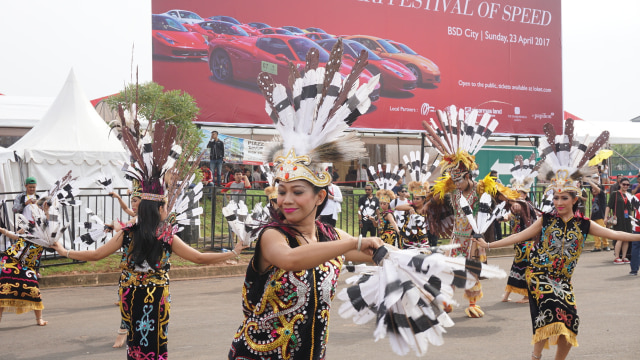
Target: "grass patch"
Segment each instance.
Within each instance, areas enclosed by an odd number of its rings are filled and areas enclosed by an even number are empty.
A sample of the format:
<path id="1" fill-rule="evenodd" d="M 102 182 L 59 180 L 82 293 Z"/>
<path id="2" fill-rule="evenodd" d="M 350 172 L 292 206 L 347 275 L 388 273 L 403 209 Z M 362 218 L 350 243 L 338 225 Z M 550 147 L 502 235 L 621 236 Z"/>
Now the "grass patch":
<path id="1" fill-rule="evenodd" d="M 52 265 L 63 263 L 68 263 L 68 259 L 64 258 L 48 260 L 44 263 L 49 266 L 39 269 L 42 276 L 73 275 L 81 274 L 98 273 L 121 272 L 120 263 L 122 255 L 118 253 L 107 256 L 107 257 L 101 260 L 89 262 L 79 262 L 65 265 L 51 266 Z M 170 259 L 172 269 L 184 267 L 215 266 L 225 266 L 225 261 L 212 265 L 208 265 L 196 264 L 173 254 Z M 248 264 L 253 254 L 241 254 L 238 264 Z"/>

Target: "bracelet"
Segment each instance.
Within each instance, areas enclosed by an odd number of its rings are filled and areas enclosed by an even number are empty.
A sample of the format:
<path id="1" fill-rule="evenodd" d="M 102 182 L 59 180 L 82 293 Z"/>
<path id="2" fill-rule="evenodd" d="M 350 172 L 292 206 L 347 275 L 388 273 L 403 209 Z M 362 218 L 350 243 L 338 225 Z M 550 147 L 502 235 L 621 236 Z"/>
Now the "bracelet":
<path id="1" fill-rule="evenodd" d="M 67 249 L 66 256 L 68 258 L 69 258 L 69 254 L 71 249 Z"/>
<path id="2" fill-rule="evenodd" d="M 231 249 L 231 252 L 237 257 L 239 257 L 239 254 L 234 250 L 236 249 Z"/>
<path id="3" fill-rule="evenodd" d="M 359 236 L 357 244 L 357 251 L 361 251 L 362 241 L 362 235 L 359 235 Z"/>

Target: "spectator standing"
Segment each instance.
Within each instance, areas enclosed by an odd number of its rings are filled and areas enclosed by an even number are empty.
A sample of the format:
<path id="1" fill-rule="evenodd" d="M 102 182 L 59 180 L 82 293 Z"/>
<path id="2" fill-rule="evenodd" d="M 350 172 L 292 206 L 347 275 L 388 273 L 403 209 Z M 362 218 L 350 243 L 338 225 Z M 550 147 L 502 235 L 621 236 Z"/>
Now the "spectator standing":
<path id="1" fill-rule="evenodd" d="M 405 212 L 400 210 L 396 210 L 397 206 L 410 203 L 408 197 L 409 193 L 406 185 L 401 185 L 401 189 L 396 193 L 397 197 L 390 202 L 390 209 L 394 210 L 394 214 L 395 220 L 399 228 L 402 228 L 404 224 Z"/>
<path id="2" fill-rule="evenodd" d="M 211 137 L 207 146 L 210 150 L 210 167 L 211 171 L 215 173 L 216 177 L 215 185 L 218 186 L 221 184 L 222 164 L 223 164 L 224 154 L 225 149 L 224 146 L 224 142 L 218 139 L 218 132 L 213 130 Z"/>
<path id="3" fill-rule="evenodd" d="M 605 227 L 604 221 L 606 205 L 606 197 L 603 190 L 597 186 L 592 186 L 592 202 L 590 218 L 596 223 L 601 226 Z M 591 252 L 598 252 L 603 250 L 607 251 L 611 250 L 609 246 L 608 239 L 597 236 L 594 236 L 595 243 L 594 248 Z"/>
<path id="4" fill-rule="evenodd" d="M 35 204 L 39 198 L 39 194 L 36 194 L 37 182 L 35 177 L 28 177 L 25 181 L 25 191 L 17 196 L 12 207 L 12 211 L 17 214 L 23 214 L 28 220 L 34 220 L 29 207 L 26 205 Z"/>
<path id="5" fill-rule="evenodd" d="M 636 177 L 636 182 L 637 183 L 633 184 L 631 191 L 632 194 L 635 195 L 639 192 L 640 192 L 640 172 Z"/>
<path id="6" fill-rule="evenodd" d="M 369 180 L 369 176 L 367 166 L 366 164 L 362 164 L 361 168 L 358 174 L 358 179 L 357 177 L 358 182 L 357 187 L 360 188 L 364 188 L 366 184 Z"/>
<path id="7" fill-rule="evenodd" d="M 629 274 L 631 276 L 637 276 L 640 265 L 640 243 L 634 241 L 631 245 L 632 249 L 631 250 L 631 257 L 630 264 L 631 270 Z M 640 212 L 635 210 L 636 223 L 640 223 Z M 634 226 L 633 233 L 636 234 L 640 234 L 640 226 Z M 633 195 L 640 201 L 640 193 Z"/>
<path id="8" fill-rule="evenodd" d="M 607 219 L 611 218 L 616 220 L 611 224 L 613 230 L 629 233 L 633 232 L 632 231 L 630 215 L 633 216 L 634 210 L 628 198 L 627 200 L 626 192 L 630 185 L 629 179 L 623 177 L 619 182 L 620 190 L 611 193 L 605 212 L 605 223 L 609 223 Z M 626 256 L 628 248 L 628 242 L 615 241 L 614 252 L 615 257 L 614 264 L 620 264 L 631 263 Z"/>
<path id="9" fill-rule="evenodd" d="M 262 183 L 261 185 L 262 176 L 260 168 L 257 166 L 256 166 L 253 171 L 252 176 L 253 187 L 257 189 L 263 188 Z"/>
<path id="10" fill-rule="evenodd" d="M 229 183 L 234 181 L 234 176 L 233 171 L 231 165 L 228 165 L 228 164 L 224 166 L 224 176 L 223 183 Z"/>
<path id="11" fill-rule="evenodd" d="M 377 236 L 377 227 L 379 215 L 379 209 L 380 207 L 378 198 L 373 195 L 373 189 L 372 185 L 368 184 L 365 187 L 365 194 L 359 200 L 359 209 L 358 213 L 360 233 L 363 237 L 366 237 L 368 233 L 372 236 Z"/>
<path id="12" fill-rule="evenodd" d="M 320 221 L 335 227 L 338 219 L 338 215 L 341 211 L 341 205 L 343 198 L 340 187 L 332 183 L 327 188 L 328 193 L 327 196 L 328 198 L 324 207 L 320 214 Z"/>
<path id="13" fill-rule="evenodd" d="M 335 183 L 339 180 L 340 177 L 338 171 L 333 167 L 331 167 L 331 171 L 330 171 L 332 178 L 332 182 Z"/>

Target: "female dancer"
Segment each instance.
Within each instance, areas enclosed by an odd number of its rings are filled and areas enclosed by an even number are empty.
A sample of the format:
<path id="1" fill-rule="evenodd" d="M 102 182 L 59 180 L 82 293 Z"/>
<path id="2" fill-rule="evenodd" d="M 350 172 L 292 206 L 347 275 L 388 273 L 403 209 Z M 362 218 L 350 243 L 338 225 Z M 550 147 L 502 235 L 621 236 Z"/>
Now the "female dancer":
<path id="1" fill-rule="evenodd" d="M 378 233 L 380 234 L 380 238 L 386 243 L 399 248 L 398 239 L 398 234 L 399 232 L 398 227 L 395 221 L 394 211 L 390 207 L 390 201 L 394 199 L 395 197 L 394 193 L 390 190 L 381 189 L 376 192 L 376 196 L 380 202 L 380 210 L 381 214 Z"/>
<path id="2" fill-rule="evenodd" d="M 358 96 L 350 96 L 353 83 L 365 66 L 355 66 L 343 84 L 338 78 L 342 51 L 342 42 L 338 41 L 332 52 L 325 71 L 318 71 L 318 51 L 312 48 L 307 55 L 305 78 L 292 66 L 291 78 L 295 82 L 290 97 L 282 84 L 275 84 L 270 75 L 263 73 L 259 75 L 258 83 L 266 99 L 268 112 L 276 121 L 281 136 L 275 138 L 265 160 L 275 162 L 274 177 L 277 184 L 277 204 L 272 215 L 273 222 L 262 229 L 255 246 L 255 253 L 247 269 L 243 290 L 243 311 L 245 318 L 235 335 L 228 355 L 228 359 L 324 359 L 328 336 L 329 309 L 336 290 L 337 280 L 345 260 L 360 262 L 372 260 L 373 251 L 384 244 L 379 238 L 355 238 L 342 231 L 315 221 L 327 201 L 327 188 L 333 178 L 321 164 L 354 160 L 363 156 L 365 146 L 359 139 L 342 131 L 361 114 L 365 113 L 369 106 L 368 95 L 375 87 L 378 77 L 357 89 Z M 362 54 L 356 63 L 367 64 Z"/>
<path id="3" fill-rule="evenodd" d="M 541 359 L 542 348 L 548 348 L 548 343 L 557 344 L 556 360 L 565 359 L 572 346 L 576 346 L 579 321 L 571 278 L 579 257 L 582 251 L 588 234 L 624 241 L 640 241 L 640 236 L 605 228 L 585 218 L 574 216 L 574 212 L 577 211 L 577 191 L 555 191 L 553 199 L 555 213 L 545 214 L 525 230 L 493 243 L 488 243 L 481 239 L 477 240 L 480 247 L 487 248 L 497 248 L 519 243 L 535 238 L 529 257 L 529 268 L 526 274 L 526 279 L 530 296 L 529 300 L 534 333 L 532 342 L 534 346 L 532 360 Z"/>
<path id="4" fill-rule="evenodd" d="M 512 175 L 511 184 L 511 189 L 517 191 L 520 195 L 519 199 L 522 206 L 515 206 L 511 207 L 512 219 L 510 220 L 512 233 L 516 233 L 520 232 L 531 225 L 537 218 L 537 213 L 529 197 L 529 192 L 537 174 L 533 169 L 535 165 L 535 156 L 533 153 L 530 158 L 525 161 L 521 155 L 516 156 L 514 166 L 511 170 Z M 528 241 L 514 245 L 515 257 L 511 268 L 502 301 L 506 302 L 510 301 L 509 296 L 511 292 L 522 295 L 522 298 L 515 303 L 528 303 L 528 294 L 525 273 L 527 268 L 529 252 L 532 243 Z"/>
<path id="5" fill-rule="evenodd" d="M 400 233 L 402 241 L 402 248 L 417 247 L 428 245 L 428 241 L 426 225 L 426 209 L 425 207 L 427 191 L 424 186 L 419 183 L 413 181 L 409 183 L 409 191 L 412 195 L 412 199 L 409 203 L 396 206 L 396 210 L 404 211 L 405 215 L 404 222 Z M 426 189 L 429 189 L 427 184 Z"/>
<path id="6" fill-rule="evenodd" d="M 509 273 L 509 276 L 503 297 L 501 302 L 506 302 L 510 301 L 509 296 L 512 292 L 518 294 L 523 295 L 522 299 L 516 301 L 516 303 L 528 303 L 529 299 L 525 277 L 525 273 L 527 268 L 529 251 L 531 247 L 531 241 L 525 241 L 525 242 L 514 244 L 514 248 L 515 254 L 513 263 Z M 512 209 L 513 215 L 511 221 L 511 225 L 512 233 L 518 233 L 532 224 L 537 218 L 536 212 L 530 201 L 528 195 L 525 191 L 519 190 L 520 198 L 527 205 L 519 207 L 519 212 Z"/>
<path id="7" fill-rule="evenodd" d="M 124 249 L 121 262 L 122 273 L 120 279 L 121 316 L 128 329 L 127 338 L 128 342 L 127 359 L 167 359 L 167 330 L 169 322 L 170 301 L 169 296 L 169 260 L 172 253 L 197 264 L 212 264 L 236 257 L 244 247 L 239 241 L 229 253 L 201 253 L 184 243 L 178 236 L 174 235 L 174 227 L 164 221 L 168 217 L 167 203 L 162 197 L 150 196 L 156 194 L 143 194 L 138 209 L 138 222 L 130 227 L 126 227 L 104 245 L 94 250 L 81 251 L 67 250 L 58 242 L 52 246 L 58 253 L 71 259 L 86 261 L 94 261 L 102 259 L 120 249 Z"/>
<path id="8" fill-rule="evenodd" d="M 573 122 L 570 118 L 565 123 L 564 135 L 557 135 L 551 124 L 545 124 L 544 129 L 548 136 L 542 139 L 540 153 L 547 154 L 545 161 L 539 171 L 541 179 L 552 182 L 548 189 L 554 190 L 553 203 L 556 210 L 552 213 L 545 213 L 528 228 L 501 240 L 489 244 L 482 239 L 476 240 L 479 246 L 486 248 L 497 248 L 535 239 L 529 254 L 529 267 L 526 272 L 526 276 L 533 329 L 532 343 L 534 347 L 531 356 L 533 360 L 541 359 L 542 348 L 548 348 L 549 343 L 558 344 L 555 360 L 564 360 L 573 346 L 578 346 L 576 338 L 578 332 L 579 320 L 571 279 L 588 234 L 624 241 L 640 241 L 640 234 L 633 234 L 607 229 L 577 213 L 578 196 L 581 192 L 581 179 L 594 171 L 585 164 L 608 139 L 608 132 L 603 132 L 590 147 L 572 149 L 573 139 Z"/>
<path id="9" fill-rule="evenodd" d="M 42 302 L 38 279 L 39 273 L 40 257 L 45 249 L 42 245 L 37 245 L 5 229 L 0 228 L 0 234 L 4 235 L 13 240 L 17 240 L 11 247 L 1 254 L 2 268 L 0 275 L 0 320 L 5 309 L 19 314 L 34 310 L 37 326 L 45 326 L 48 322 L 42 319 L 42 311 L 44 307 Z M 36 203 L 47 215 L 51 204 L 51 196 L 39 198 Z"/>

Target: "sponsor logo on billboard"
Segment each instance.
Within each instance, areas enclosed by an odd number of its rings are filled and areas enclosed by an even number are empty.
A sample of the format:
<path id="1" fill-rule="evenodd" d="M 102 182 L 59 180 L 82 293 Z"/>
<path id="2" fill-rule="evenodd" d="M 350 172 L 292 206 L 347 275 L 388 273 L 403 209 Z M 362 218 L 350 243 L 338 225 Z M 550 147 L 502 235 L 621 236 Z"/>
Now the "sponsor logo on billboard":
<path id="1" fill-rule="evenodd" d="M 554 117 L 554 113 L 553 112 L 548 114 L 544 113 L 538 114 L 533 114 L 533 118 L 536 119 L 551 119 Z"/>
<path id="2" fill-rule="evenodd" d="M 421 107 L 421 114 L 424 116 L 429 116 L 429 113 L 433 111 L 435 111 L 435 107 L 429 105 L 431 104 L 427 103 L 423 103 Z"/>

